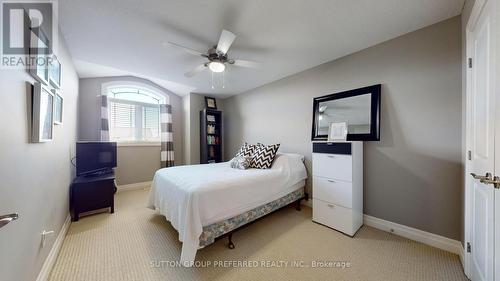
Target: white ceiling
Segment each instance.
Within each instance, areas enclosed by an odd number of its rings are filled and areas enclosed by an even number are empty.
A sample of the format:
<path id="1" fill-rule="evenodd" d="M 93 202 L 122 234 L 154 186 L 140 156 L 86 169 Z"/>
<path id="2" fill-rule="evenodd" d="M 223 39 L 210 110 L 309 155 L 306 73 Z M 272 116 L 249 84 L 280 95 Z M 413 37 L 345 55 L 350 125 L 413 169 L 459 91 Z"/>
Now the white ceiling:
<path id="1" fill-rule="evenodd" d="M 88 77 L 133 75 L 149 79 L 181 96 L 190 92 L 207 93 L 220 97 L 225 97 L 240 93 L 366 48 L 460 14 L 464 0 L 244 0 L 84 0 L 59 0 L 59 23 L 80 77 Z M 263 63 L 259 69 L 251 69 L 229 66 L 226 72 L 226 87 L 211 88 L 210 70 L 206 70 L 193 78 L 184 78 L 184 73 L 205 62 L 204 58 L 191 55 L 165 43 L 171 41 L 202 51 L 216 44 L 222 29 L 226 29 L 236 34 L 236 39 L 229 53 L 229 57 L 257 61 Z"/>

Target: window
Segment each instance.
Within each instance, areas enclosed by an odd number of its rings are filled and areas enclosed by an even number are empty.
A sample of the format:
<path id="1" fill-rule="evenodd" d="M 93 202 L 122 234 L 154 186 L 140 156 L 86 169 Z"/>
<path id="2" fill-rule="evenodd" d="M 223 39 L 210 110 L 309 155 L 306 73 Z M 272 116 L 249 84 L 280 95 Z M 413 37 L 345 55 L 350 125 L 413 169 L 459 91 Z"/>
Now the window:
<path id="1" fill-rule="evenodd" d="M 134 86 L 115 86 L 107 88 L 109 120 L 109 126 L 110 140 L 118 142 L 160 142 L 160 105 L 164 100 L 163 96 L 145 88 Z"/>

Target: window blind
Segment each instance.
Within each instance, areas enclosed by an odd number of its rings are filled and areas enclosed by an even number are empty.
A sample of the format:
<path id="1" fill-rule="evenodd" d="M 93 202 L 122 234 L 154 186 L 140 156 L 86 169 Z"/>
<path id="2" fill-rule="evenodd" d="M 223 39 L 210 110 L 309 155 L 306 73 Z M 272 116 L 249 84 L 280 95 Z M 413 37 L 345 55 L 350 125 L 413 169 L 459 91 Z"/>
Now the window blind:
<path id="1" fill-rule="evenodd" d="M 110 121 L 110 130 L 112 139 L 126 141 L 132 141 L 136 139 L 136 135 L 135 131 L 136 125 L 136 110 L 135 105 L 131 104 L 115 102 L 111 102 Z"/>
<path id="2" fill-rule="evenodd" d="M 160 114 L 159 105 L 129 102 L 131 101 L 123 101 L 114 99 L 110 103 L 110 116 L 109 120 L 110 130 L 110 139 L 117 141 L 147 141 L 160 142 Z"/>
<path id="3" fill-rule="evenodd" d="M 155 140 L 159 139 L 160 135 L 160 122 L 159 118 L 160 114 L 158 106 L 153 106 L 151 107 L 147 106 L 142 106 L 142 116 L 143 132 L 142 136 L 144 140 Z"/>

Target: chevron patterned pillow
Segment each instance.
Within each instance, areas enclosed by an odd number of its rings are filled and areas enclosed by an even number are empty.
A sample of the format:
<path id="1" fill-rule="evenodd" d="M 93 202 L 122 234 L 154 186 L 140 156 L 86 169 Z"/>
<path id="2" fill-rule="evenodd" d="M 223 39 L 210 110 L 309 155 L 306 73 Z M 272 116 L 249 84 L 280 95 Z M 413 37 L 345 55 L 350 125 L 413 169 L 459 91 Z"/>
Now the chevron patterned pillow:
<path id="1" fill-rule="evenodd" d="M 237 154 L 236 153 L 236 157 L 239 156 L 252 156 L 257 146 L 258 145 L 252 145 L 245 142 L 240 148 Z"/>
<path id="2" fill-rule="evenodd" d="M 256 148 L 252 156 L 252 160 L 250 166 L 252 168 L 264 169 L 268 169 L 272 167 L 272 163 L 281 144 L 266 145 L 258 143 Z"/>

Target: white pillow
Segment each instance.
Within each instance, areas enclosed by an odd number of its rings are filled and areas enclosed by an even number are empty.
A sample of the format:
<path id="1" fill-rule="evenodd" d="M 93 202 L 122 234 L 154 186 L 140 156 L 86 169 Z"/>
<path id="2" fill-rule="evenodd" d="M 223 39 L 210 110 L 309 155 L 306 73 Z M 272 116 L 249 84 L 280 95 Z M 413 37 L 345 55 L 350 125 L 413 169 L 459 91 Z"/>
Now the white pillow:
<path id="1" fill-rule="evenodd" d="M 302 162 L 304 162 L 305 157 L 304 156 L 300 154 L 290 153 L 285 153 L 279 152 L 278 151 L 277 156 L 279 155 L 283 155 L 287 157 L 294 158 L 296 158 Z"/>
<path id="2" fill-rule="evenodd" d="M 272 165 L 271 169 L 281 169 L 289 172 L 291 178 L 296 179 L 292 181 L 295 183 L 299 180 L 307 178 L 307 172 L 304 163 L 304 156 L 299 154 L 285 153 L 278 153 Z"/>
<path id="3" fill-rule="evenodd" d="M 276 157 L 271 168 L 273 169 L 284 168 L 289 169 L 291 165 L 292 166 L 300 166 L 300 167 L 304 166 L 303 161 L 304 163 L 304 157 L 303 155 L 287 153 L 277 153 Z"/>

